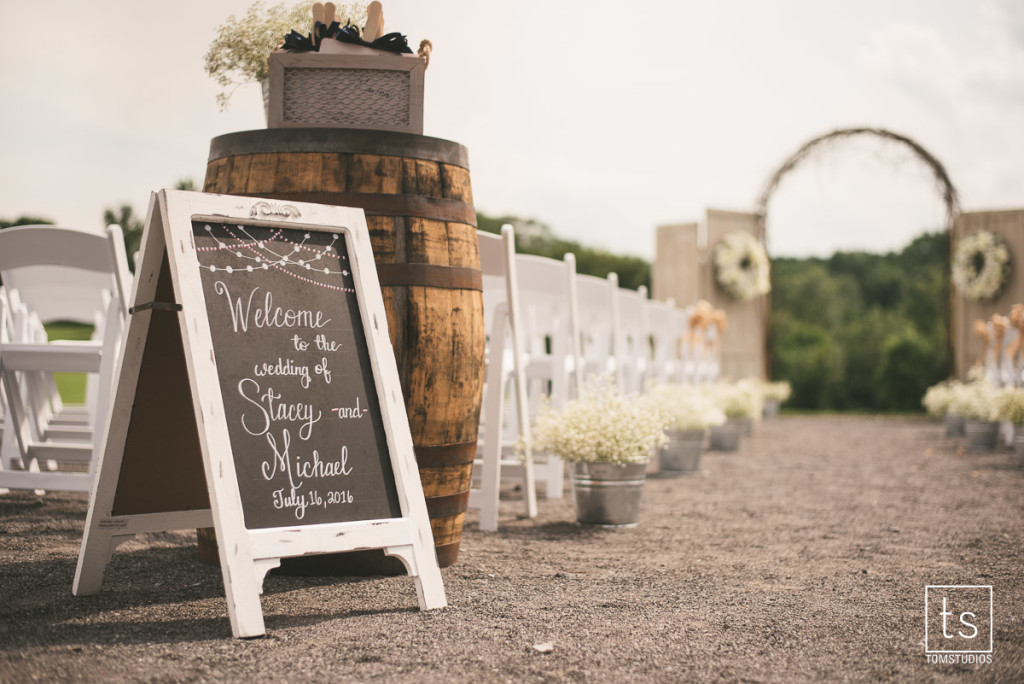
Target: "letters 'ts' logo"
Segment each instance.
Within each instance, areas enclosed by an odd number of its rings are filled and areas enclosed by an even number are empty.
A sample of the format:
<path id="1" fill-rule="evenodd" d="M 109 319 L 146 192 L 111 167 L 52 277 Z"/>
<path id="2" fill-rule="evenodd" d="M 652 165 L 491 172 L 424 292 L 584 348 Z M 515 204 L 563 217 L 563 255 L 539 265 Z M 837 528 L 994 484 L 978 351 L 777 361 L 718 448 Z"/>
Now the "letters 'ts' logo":
<path id="1" fill-rule="evenodd" d="M 993 629 L 992 620 L 993 606 L 991 585 L 930 585 L 926 587 L 925 604 L 925 633 L 926 653 L 991 653 L 993 649 Z"/>

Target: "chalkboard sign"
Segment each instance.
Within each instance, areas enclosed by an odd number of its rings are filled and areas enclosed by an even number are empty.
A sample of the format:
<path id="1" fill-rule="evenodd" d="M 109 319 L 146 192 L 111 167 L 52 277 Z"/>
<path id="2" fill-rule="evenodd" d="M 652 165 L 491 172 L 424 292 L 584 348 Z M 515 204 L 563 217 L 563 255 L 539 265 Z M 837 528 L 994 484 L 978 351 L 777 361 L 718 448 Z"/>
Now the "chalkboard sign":
<path id="1" fill-rule="evenodd" d="M 193 231 L 246 527 L 250 529 L 399 517 L 400 511 L 366 343 L 344 234 L 246 224 L 195 221 Z"/>
<path id="2" fill-rule="evenodd" d="M 380 548 L 401 560 L 414 580 L 421 610 L 446 606 L 444 594 L 363 211 L 359 209 L 164 190 L 151 200 L 113 400 L 97 469 L 73 591 L 81 596 L 99 592 L 104 569 L 115 546 L 139 533 L 189 528 L 215 527 L 233 635 L 246 638 L 266 633 L 259 598 L 264 575 L 286 557 Z M 189 386 L 152 380 L 187 377 Z"/>

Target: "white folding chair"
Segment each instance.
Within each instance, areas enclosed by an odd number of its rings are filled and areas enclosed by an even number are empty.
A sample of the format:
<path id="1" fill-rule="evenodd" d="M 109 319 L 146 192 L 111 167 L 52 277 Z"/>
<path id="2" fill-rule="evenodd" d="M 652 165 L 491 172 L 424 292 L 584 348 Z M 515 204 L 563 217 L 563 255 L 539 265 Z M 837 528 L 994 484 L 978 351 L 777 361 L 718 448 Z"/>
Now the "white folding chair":
<path id="1" fill-rule="evenodd" d="M 500 236 L 483 232 L 478 233 L 479 254 L 483 279 L 483 295 L 488 344 L 478 457 L 474 462 L 475 476 L 480 482 L 480 489 L 471 489 L 468 507 L 480 509 L 480 530 L 497 531 L 498 525 L 499 492 L 503 473 L 514 467 L 522 471 L 522 485 L 527 517 L 537 516 L 536 491 L 533 468 L 525 373 L 526 358 L 520 319 L 513 227 L 505 224 Z M 522 461 L 517 452 L 517 437 L 523 444 Z M 506 411 L 506 398 L 510 394 L 512 411 Z"/>
<path id="2" fill-rule="evenodd" d="M 646 305 L 651 343 L 651 356 L 645 375 L 646 384 L 682 383 L 682 366 L 681 349 L 683 333 L 685 329 L 674 300 L 670 299 L 665 301 L 655 300 L 648 300 Z"/>
<path id="3" fill-rule="evenodd" d="M 650 327 L 647 286 L 641 286 L 636 290 L 619 288 L 615 296 L 617 300 L 613 314 L 618 314 L 618 323 L 614 325 L 613 337 L 616 371 L 621 389 L 627 393 L 638 393 L 644 391 L 644 382 L 651 353 Z"/>
<path id="4" fill-rule="evenodd" d="M 4 281 L 12 324 L 8 339 L 0 342 L 0 374 L 9 422 L 17 449 L 19 470 L 8 454 L 0 460 L 0 487 L 89 491 L 95 454 L 101 441 L 126 311 L 131 280 L 120 227 L 111 225 L 104 233 L 51 226 L 21 226 L 0 231 L 0 276 Z M 97 374 L 98 379 L 87 391 L 88 417 L 84 428 L 72 418 L 60 419 L 63 411 L 51 375 L 58 372 Z M 42 324 L 60 320 L 92 323 L 97 327 L 94 339 L 86 341 L 46 341 Z M 72 465 L 71 470 L 43 471 L 41 463 Z"/>
<path id="5" fill-rule="evenodd" d="M 618 283 L 617 274 L 611 272 L 605 279 L 580 273 L 576 278 L 576 303 L 578 314 L 577 336 L 580 342 L 580 362 L 585 378 L 611 375 L 620 388 L 624 389 L 623 369 L 617 363 L 615 348 L 616 330 L 621 327 L 618 294 Z"/>
<path id="6" fill-rule="evenodd" d="M 576 263 L 574 254 L 566 254 L 562 261 L 538 256 L 520 254 L 516 256 L 520 310 L 528 363 L 526 367 L 528 406 L 532 416 L 540 406 L 547 404 L 558 409 L 569 399 L 580 394 L 582 387 L 582 369 L 578 364 L 579 354 L 575 306 Z M 543 454 L 533 450 L 535 481 L 544 485 L 546 498 L 562 498 L 564 491 L 564 465 L 561 459 L 551 454 Z"/>

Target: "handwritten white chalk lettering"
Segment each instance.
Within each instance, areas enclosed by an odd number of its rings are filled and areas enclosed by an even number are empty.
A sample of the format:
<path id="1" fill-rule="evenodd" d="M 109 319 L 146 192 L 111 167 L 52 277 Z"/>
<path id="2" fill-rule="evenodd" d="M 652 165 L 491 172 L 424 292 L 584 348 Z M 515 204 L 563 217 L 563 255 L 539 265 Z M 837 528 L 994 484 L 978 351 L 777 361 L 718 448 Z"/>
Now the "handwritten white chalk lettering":
<path id="1" fill-rule="evenodd" d="M 368 410 L 369 409 L 361 409 L 359 397 L 357 395 L 354 407 L 341 407 L 329 409 L 336 414 L 339 419 L 361 419 Z"/>
<path id="2" fill-rule="evenodd" d="M 340 459 L 336 461 L 321 461 L 318 451 L 313 451 L 312 460 L 303 461 L 296 456 L 295 462 L 297 475 L 304 478 L 320 478 L 346 476 L 352 473 L 352 469 L 347 465 L 348 459 L 348 447 L 343 445 Z"/>
<path id="3" fill-rule="evenodd" d="M 276 421 L 291 422 L 300 422 L 299 437 L 307 441 L 311 436 L 313 425 L 321 420 L 322 412 L 309 403 L 296 403 L 278 402 L 283 396 L 270 387 L 263 393 L 259 383 L 250 378 L 243 378 L 238 384 L 238 394 L 258 411 L 255 419 L 247 420 L 248 413 L 242 413 L 240 420 L 243 429 L 252 436 L 266 435 Z"/>
<path id="4" fill-rule="evenodd" d="M 318 351 L 336 351 L 340 349 L 342 345 L 334 341 L 327 340 L 326 336 L 322 334 L 317 334 L 314 339 Z"/>
<path id="5" fill-rule="evenodd" d="M 273 454 L 271 460 L 261 462 L 261 474 L 267 482 L 279 477 L 287 477 L 288 488 L 283 487 L 272 491 L 274 509 L 292 509 L 297 520 L 302 520 L 309 505 L 325 507 L 330 504 L 339 504 L 352 503 L 354 498 L 349 490 L 341 491 L 329 491 L 326 502 L 315 489 L 304 494 L 298 493 L 307 479 L 315 479 L 346 477 L 354 471 L 348 464 L 348 446 L 342 446 L 339 459 L 332 461 L 321 460 L 318 450 L 313 450 L 311 459 L 305 460 L 298 456 L 294 457 L 294 468 L 290 453 L 291 440 L 289 430 L 282 430 L 280 447 L 273 433 L 267 433 L 266 438 Z M 295 477 L 304 478 L 296 482 Z"/>
<path id="6" fill-rule="evenodd" d="M 326 384 L 330 384 L 332 375 L 332 373 L 328 367 L 328 363 L 326 358 L 323 356 L 321 362 L 315 366 L 315 371 L 318 375 L 322 376 Z"/>
<path id="7" fill-rule="evenodd" d="M 300 378 L 300 384 L 304 389 L 308 389 L 311 383 L 311 375 L 308 366 L 302 366 L 298 365 L 291 359 L 285 359 L 280 356 L 276 363 L 261 362 L 254 364 L 253 373 L 255 377 L 276 376 L 296 376 Z M 320 372 L 318 367 L 317 372 Z"/>
<path id="8" fill-rule="evenodd" d="M 297 335 L 293 335 L 292 342 L 295 350 L 300 351 L 306 351 L 309 345 L 306 341 L 301 338 Z"/>
<path id="9" fill-rule="evenodd" d="M 265 294 L 263 304 L 253 309 L 253 301 L 260 287 L 253 288 L 247 297 L 233 299 L 228 287 L 223 281 L 217 281 L 214 285 L 215 292 L 222 295 L 226 298 L 232 319 L 233 332 L 248 332 L 251 317 L 253 326 L 260 328 L 324 328 L 331 320 L 324 317 L 324 311 L 304 309 L 288 309 L 273 305 L 273 293 L 268 290 Z"/>
<path id="10" fill-rule="evenodd" d="M 298 494 L 294 489 L 285 497 L 283 488 L 273 491 L 274 503 L 275 509 L 291 508 L 295 509 L 294 514 L 297 520 L 302 520 L 305 514 L 305 510 L 311 503 L 305 495 Z"/>
<path id="11" fill-rule="evenodd" d="M 273 457 L 270 462 L 264 460 L 261 466 L 261 473 L 265 480 L 270 481 L 276 477 L 279 471 L 287 476 L 290 488 L 293 492 L 302 485 L 301 481 L 296 483 L 293 477 L 291 463 L 289 459 L 290 443 L 290 432 L 285 428 L 282 432 L 282 446 L 280 450 L 273 434 L 268 432 L 265 437 L 273 453 Z"/>

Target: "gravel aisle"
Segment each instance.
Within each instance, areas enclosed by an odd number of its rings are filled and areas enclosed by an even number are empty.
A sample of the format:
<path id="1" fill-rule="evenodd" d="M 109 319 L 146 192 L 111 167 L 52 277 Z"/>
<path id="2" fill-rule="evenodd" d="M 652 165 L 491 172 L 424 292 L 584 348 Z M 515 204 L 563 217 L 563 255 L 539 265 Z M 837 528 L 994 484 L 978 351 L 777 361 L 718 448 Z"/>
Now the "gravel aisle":
<path id="1" fill-rule="evenodd" d="M 154 534 L 121 546 L 113 558 L 100 596 L 75 598 L 69 594 L 86 510 L 82 494 L 0 494 L 0 681 L 431 681 L 878 681 L 1024 681 L 1024 590 L 1022 586 L 1024 471 L 1014 468 L 1010 452 L 958 454 L 959 441 L 945 438 L 941 426 L 923 421 L 861 417 L 786 417 L 761 424 L 736 454 L 704 454 L 701 477 L 648 479 L 640 526 L 629 530 L 591 530 L 574 525 L 571 499 L 542 501 L 538 520 L 520 520 L 520 502 L 510 493 L 499 534 L 480 533 L 471 513 L 459 563 L 443 572 L 450 608 L 421 614 L 409 578 L 360 579 L 268 577 L 263 601 L 268 637 L 244 641 L 231 639 L 219 570 L 197 562 L 193 533 Z M 925 658 L 925 585 L 992 585 L 994 589 L 994 646 L 991 665 L 932 664 Z M 533 647 L 547 641 L 554 649 L 543 654 Z"/>

